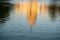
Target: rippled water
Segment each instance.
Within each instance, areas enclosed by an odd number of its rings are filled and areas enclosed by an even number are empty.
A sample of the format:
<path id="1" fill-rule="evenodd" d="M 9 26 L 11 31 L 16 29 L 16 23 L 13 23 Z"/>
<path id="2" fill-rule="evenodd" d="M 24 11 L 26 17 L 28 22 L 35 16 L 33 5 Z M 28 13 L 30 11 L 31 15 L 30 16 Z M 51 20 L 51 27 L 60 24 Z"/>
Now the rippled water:
<path id="1" fill-rule="evenodd" d="M 55 1 L 57 0 L 53 1 L 55 0 L 41 0 L 35 1 L 37 0 L 33 1 L 35 0 L 31 1 L 23 0 L 18 1 L 20 0 L 9 0 L 11 1 L 5 0 L 6 1 L 1 0 L 0 3 L 0 40 L 60 40 L 60 4 L 59 6 L 60 2 L 59 0 Z"/>

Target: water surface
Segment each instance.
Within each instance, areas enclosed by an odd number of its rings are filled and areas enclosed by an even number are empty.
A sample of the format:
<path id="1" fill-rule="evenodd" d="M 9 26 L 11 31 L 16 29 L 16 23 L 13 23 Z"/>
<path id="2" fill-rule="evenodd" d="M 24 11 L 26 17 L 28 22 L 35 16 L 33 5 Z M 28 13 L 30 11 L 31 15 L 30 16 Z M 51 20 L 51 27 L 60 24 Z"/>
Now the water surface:
<path id="1" fill-rule="evenodd" d="M 43 1 L 45 0 L 41 0 L 35 1 L 37 0 L 33 1 L 35 0 L 31 1 L 23 0 L 24 1 L 19 0 L 21 1 L 15 0 L 8 0 L 10 1 L 7 0 L 3 1 L 5 0 L 1 1 L 0 2 L 0 40 L 60 40 L 60 9 L 59 0 L 55 1 L 53 0 L 49 0 Z"/>

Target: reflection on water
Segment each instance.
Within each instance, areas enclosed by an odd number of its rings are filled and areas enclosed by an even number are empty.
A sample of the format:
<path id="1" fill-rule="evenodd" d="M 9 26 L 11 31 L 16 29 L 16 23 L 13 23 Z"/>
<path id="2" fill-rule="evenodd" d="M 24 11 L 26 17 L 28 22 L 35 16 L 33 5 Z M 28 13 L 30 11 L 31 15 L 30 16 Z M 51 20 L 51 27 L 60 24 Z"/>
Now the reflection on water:
<path id="1" fill-rule="evenodd" d="M 22 4 L 24 3 L 18 4 L 16 3 L 14 7 L 15 7 L 15 12 L 21 14 L 19 13 L 23 13 L 25 11 L 27 16 L 27 20 L 30 26 L 32 27 L 35 22 L 35 21 L 37 17 L 38 4 L 35 2 L 34 1 L 26 3 Z"/>
<path id="2" fill-rule="evenodd" d="M 0 40 L 60 40 L 60 6 L 58 5 L 56 4 L 58 4 L 57 1 L 51 0 L 47 3 L 49 4 L 44 4 L 46 3 L 42 1 L 41 3 L 35 0 L 31 1 L 33 0 L 29 1 L 25 2 L 27 1 L 23 2 L 25 1 L 19 3 L 17 2 L 14 3 L 12 8 L 11 5 L 12 7 L 11 3 L 5 2 L 0 2 L 0 23 L 1 27 L 0 25 L 1 28 L 2 26 L 2 30 L 0 27 L 0 36 Z M 30 27 L 32 29 L 30 32 Z M 5 25 L 1 25 L 4 24 L 5 23 Z M 11 10 L 12 9 L 14 10 Z"/>
<path id="3" fill-rule="evenodd" d="M 8 3 L 0 2 L 0 25 L 6 22 L 7 19 L 8 21 L 8 17 L 10 16 L 9 10 L 10 12 L 9 7 L 10 9 L 10 4 Z"/>
<path id="4" fill-rule="evenodd" d="M 40 7 L 40 3 L 39 5 L 38 2 L 34 1 L 31 2 L 23 3 L 18 4 L 20 3 L 16 3 L 14 7 L 15 11 L 17 14 L 21 14 L 26 13 L 28 22 L 31 27 L 34 25 L 35 21 L 36 20 L 37 20 L 38 13 L 39 15 L 41 11 L 43 14 L 44 16 L 44 14 L 47 10 L 47 6 L 45 4 L 44 6 L 44 2 Z"/>
<path id="5" fill-rule="evenodd" d="M 27 5 L 29 6 L 31 6 L 27 8 L 27 19 L 31 27 L 33 26 L 37 17 L 37 6 L 38 6 L 36 2 L 31 2 L 31 3 Z"/>
<path id="6" fill-rule="evenodd" d="M 34 1 L 31 1 L 33 2 L 20 3 L 16 3 L 14 7 L 16 13 L 18 14 L 19 12 L 19 14 L 26 13 L 28 22 L 31 27 L 32 27 L 35 22 L 36 19 L 37 21 L 37 17 L 41 12 L 43 15 L 44 16 L 47 10 L 49 13 L 48 12 L 50 19 L 51 17 L 51 21 L 55 21 L 57 16 L 57 12 L 60 12 L 60 6 L 57 6 L 57 4 L 51 4 L 48 6 L 42 2 L 42 4 L 41 6 L 38 2 Z M 51 2 L 55 2 L 57 1 L 53 1 Z"/>
<path id="7" fill-rule="evenodd" d="M 52 21 L 55 21 L 57 17 L 57 11 L 59 12 L 60 10 L 60 7 L 55 4 L 52 4 L 54 5 L 51 5 L 47 8 L 49 8 L 49 15 Z M 60 13 L 58 13 L 59 15 Z"/>
<path id="8" fill-rule="evenodd" d="M 55 20 L 57 15 L 56 12 L 56 5 L 50 5 L 49 8 L 49 15 L 51 18 L 53 22 Z"/>

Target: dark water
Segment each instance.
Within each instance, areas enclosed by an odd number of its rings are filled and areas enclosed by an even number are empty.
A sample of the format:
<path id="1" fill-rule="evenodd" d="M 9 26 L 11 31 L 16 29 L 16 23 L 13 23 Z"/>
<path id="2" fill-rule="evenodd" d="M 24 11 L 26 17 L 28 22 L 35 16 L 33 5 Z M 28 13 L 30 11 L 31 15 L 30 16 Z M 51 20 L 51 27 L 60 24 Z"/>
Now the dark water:
<path id="1" fill-rule="evenodd" d="M 40 0 L 36 1 L 33 1 L 29 3 L 29 1 L 25 0 L 21 1 L 15 0 L 1 0 L 0 3 L 0 40 L 60 40 L 60 4 L 59 6 L 60 2 L 59 0 L 54 0 L 56 1 L 52 0 L 42 0 L 38 1 Z"/>

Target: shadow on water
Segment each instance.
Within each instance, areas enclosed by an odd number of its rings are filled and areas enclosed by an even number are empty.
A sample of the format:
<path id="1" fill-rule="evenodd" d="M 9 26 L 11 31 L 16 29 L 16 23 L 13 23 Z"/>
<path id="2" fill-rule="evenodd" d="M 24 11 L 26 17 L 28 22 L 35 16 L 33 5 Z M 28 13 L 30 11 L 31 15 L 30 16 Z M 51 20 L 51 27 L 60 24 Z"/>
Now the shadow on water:
<path id="1" fill-rule="evenodd" d="M 49 13 L 49 17 L 50 17 L 52 22 L 54 22 L 56 20 L 57 16 L 57 14 L 60 14 L 60 10 L 60 6 L 57 6 L 57 1 L 52 0 L 52 3 L 54 4 L 50 4 L 48 8 Z M 57 13 L 58 11 L 59 13 Z"/>
<path id="2" fill-rule="evenodd" d="M 4 22 L 5 24 L 8 19 L 10 15 L 9 11 L 10 13 L 10 4 L 9 3 L 1 2 L 0 3 L 0 25 L 4 24 Z"/>

